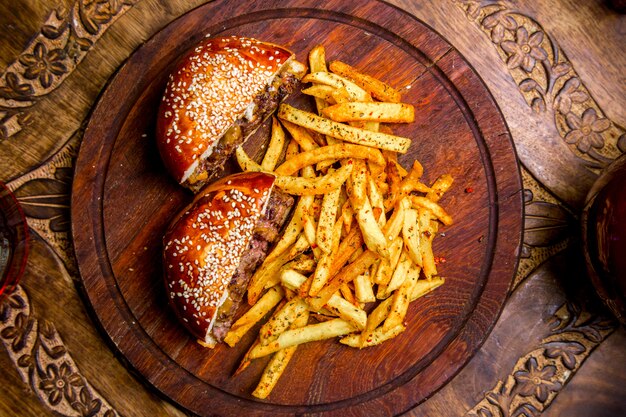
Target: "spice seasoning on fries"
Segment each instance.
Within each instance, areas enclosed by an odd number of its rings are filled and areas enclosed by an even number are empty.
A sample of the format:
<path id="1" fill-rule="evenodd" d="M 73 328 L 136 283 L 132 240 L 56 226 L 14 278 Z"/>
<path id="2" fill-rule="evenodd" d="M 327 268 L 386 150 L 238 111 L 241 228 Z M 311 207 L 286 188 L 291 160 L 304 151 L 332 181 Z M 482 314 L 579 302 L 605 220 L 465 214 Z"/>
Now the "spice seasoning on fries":
<path id="1" fill-rule="evenodd" d="M 316 46 L 309 55 L 310 73 L 302 80 L 313 83 L 302 92 L 314 97 L 318 115 L 283 104 L 272 122 L 272 132 L 268 149 L 261 163 L 257 163 L 240 148 L 235 155 L 243 171 L 266 171 L 276 175 L 276 186 L 286 192 L 301 197 L 282 237 L 257 271 L 249 284 L 247 297 L 251 308 L 233 324 L 224 341 L 233 347 L 243 335 L 268 316 L 238 369 L 238 374 L 255 358 L 272 355 L 252 396 L 265 399 L 271 392 L 300 344 L 339 337 L 342 344 L 359 349 L 377 345 L 396 337 L 406 329 L 406 316 L 412 302 L 443 284 L 445 278 L 438 276 L 437 267 L 447 260 L 432 253 L 432 241 L 438 234 L 439 225 L 451 226 L 454 220 L 438 202 L 454 181 L 450 175 L 444 174 L 430 185 L 422 182 L 423 166 L 416 160 L 408 171 L 398 163 L 398 154 L 406 152 L 411 144 L 410 139 L 394 135 L 385 123 L 411 123 L 414 119 L 414 106 L 402 102 L 400 93 L 389 85 L 340 61 L 326 64 L 324 46 Z"/>

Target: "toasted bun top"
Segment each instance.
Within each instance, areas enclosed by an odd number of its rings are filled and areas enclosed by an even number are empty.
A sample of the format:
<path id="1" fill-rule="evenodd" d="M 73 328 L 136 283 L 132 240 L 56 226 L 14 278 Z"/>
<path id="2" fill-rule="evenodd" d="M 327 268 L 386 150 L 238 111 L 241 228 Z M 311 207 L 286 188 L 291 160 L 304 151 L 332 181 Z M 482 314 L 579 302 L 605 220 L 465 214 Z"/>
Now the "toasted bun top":
<path id="1" fill-rule="evenodd" d="M 274 181 L 274 175 L 263 173 L 241 173 L 226 177 L 206 187 L 182 213 L 171 224 L 164 237 L 163 259 L 165 271 L 165 281 L 170 303 L 181 321 L 199 340 L 204 340 L 211 329 L 218 309 L 226 298 L 228 286 L 252 237 L 255 226 L 266 207 Z"/>
<path id="2" fill-rule="evenodd" d="M 184 182 L 193 172 L 199 161 L 209 157 L 213 147 L 233 123 L 242 116 L 255 97 L 260 94 L 287 61 L 293 56 L 291 52 L 277 45 L 261 42 L 255 39 L 231 36 L 233 37 L 208 38 L 199 44 L 182 59 L 170 76 L 158 113 L 157 126 L 157 144 L 163 160 L 167 168 L 177 181 Z"/>

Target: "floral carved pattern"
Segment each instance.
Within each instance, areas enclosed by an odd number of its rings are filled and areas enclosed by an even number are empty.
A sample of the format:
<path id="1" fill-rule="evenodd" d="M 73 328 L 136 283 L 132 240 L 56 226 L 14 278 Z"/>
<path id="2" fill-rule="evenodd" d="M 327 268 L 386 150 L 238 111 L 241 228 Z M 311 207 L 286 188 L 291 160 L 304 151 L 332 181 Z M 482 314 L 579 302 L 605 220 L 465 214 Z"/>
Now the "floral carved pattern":
<path id="1" fill-rule="evenodd" d="M 578 221 L 574 214 L 564 207 L 562 203 L 556 198 L 522 166 L 521 172 L 523 187 L 523 195 L 525 208 L 524 219 L 524 235 L 518 268 L 513 284 L 513 288 L 517 287 L 527 276 L 547 259 L 566 248 L 577 232 Z"/>
<path id="2" fill-rule="evenodd" d="M 491 0 L 452 0 L 461 7 L 469 19 L 475 22 L 490 38 L 506 65 L 528 104 L 536 112 L 552 112 L 557 131 L 569 148 L 584 164 L 589 170 L 596 173 L 626 150 L 626 135 L 625 130 L 608 119 L 591 96 L 562 50 L 537 21 L 527 16 L 513 10 L 499 1 Z"/>
<path id="3" fill-rule="evenodd" d="M 68 11 L 55 11 L 49 16 L 44 25 L 16 61 L 9 65 L 0 76 L 0 140 L 5 140 L 15 135 L 28 125 L 30 117 L 28 111 L 39 99 L 56 89 L 82 60 L 93 45 L 115 21 L 129 9 L 138 0 L 77 0 Z"/>
<path id="4" fill-rule="evenodd" d="M 615 330 L 616 326 L 614 322 L 602 317 L 593 317 L 573 304 L 568 303 L 561 306 L 554 314 L 552 320 L 552 332 L 542 340 L 539 346 L 519 359 L 510 375 L 497 383 L 495 387 L 486 393 L 484 398 L 466 414 L 470 417 L 535 417 L 540 415 L 550 404 L 559 392 L 573 376 L 575 372 L 594 349 L 609 335 Z"/>
<path id="5" fill-rule="evenodd" d="M 28 296 L 19 284 L 14 292 L 4 299 L 0 305 L 0 339 L 14 363 L 22 379 L 49 408 L 60 415 L 67 416 L 96 417 L 94 416 L 109 417 L 119 416 L 117 412 L 94 389 L 80 373 L 52 323 L 38 319 L 32 314 Z"/>

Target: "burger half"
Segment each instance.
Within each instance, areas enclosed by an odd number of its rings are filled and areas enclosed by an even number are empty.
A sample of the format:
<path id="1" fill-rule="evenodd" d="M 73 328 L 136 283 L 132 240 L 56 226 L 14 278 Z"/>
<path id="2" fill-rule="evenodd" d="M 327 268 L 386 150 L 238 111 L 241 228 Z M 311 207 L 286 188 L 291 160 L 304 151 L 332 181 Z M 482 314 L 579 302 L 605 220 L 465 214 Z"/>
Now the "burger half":
<path id="1" fill-rule="evenodd" d="M 158 149 L 168 170 L 180 184 L 196 192 L 222 170 L 225 162 L 233 153 L 275 110 L 281 100 L 294 91 L 306 71 L 305 66 L 296 60 L 294 54 L 281 46 L 252 39 L 253 38 L 231 37 L 207 38 L 183 58 L 170 76 L 158 113 L 156 134 Z"/>
<path id="2" fill-rule="evenodd" d="M 293 205 L 293 198 L 274 188 L 274 176 L 270 174 L 246 172 L 225 177 L 205 187 L 188 207 L 179 214 L 169 227 L 164 237 L 163 263 L 165 270 L 165 282 L 170 304 L 181 322 L 204 346 L 212 347 L 223 339 L 231 326 L 233 317 L 246 291 L 249 279 L 265 258 L 269 250 L 276 241 Z"/>

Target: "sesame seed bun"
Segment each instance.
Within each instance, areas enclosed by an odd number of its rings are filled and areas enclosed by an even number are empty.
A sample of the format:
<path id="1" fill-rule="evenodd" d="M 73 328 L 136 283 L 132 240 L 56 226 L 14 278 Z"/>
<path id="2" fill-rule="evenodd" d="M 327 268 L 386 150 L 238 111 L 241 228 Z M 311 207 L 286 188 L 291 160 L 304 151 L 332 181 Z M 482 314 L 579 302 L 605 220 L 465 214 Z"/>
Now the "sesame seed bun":
<path id="1" fill-rule="evenodd" d="M 219 309 L 228 297 L 228 287 L 244 253 L 252 239 L 254 228 L 265 210 L 274 184 L 274 176 L 266 173 L 239 173 L 224 178 L 204 188 L 187 208 L 181 212 L 168 228 L 164 237 L 163 261 L 166 288 L 171 306 L 181 322 L 202 343 L 211 347 L 218 343 L 211 333 Z"/>
<path id="2" fill-rule="evenodd" d="M 226 155 L 213 155 L 219 159 L 213 167 L 221 168 L 232 152 L 219 150 L 216 146 L 220 140 L 236 122 L 252 112 L 256 98 L 265 91 L 280 72 L 293 66 L 294 54 L 281 46 L 252 39 L 232 36 L 205 39 L 183 58 L 170 75 L 158 113 L 156 135 L 157 144 L 166 168 L 178 182 L 197 192 L 216 172 L 206 172 L 202 162 L 207 160 L 216 149 Z M 298 81 L 304 73 L 305 66 L 298 64 Z M 264 119 L 270 114 L 263 114 Z M 248 137 L 253 132 L 247 132 Z"/>

